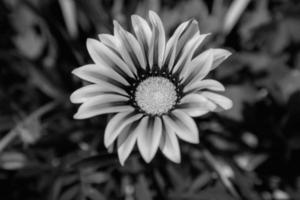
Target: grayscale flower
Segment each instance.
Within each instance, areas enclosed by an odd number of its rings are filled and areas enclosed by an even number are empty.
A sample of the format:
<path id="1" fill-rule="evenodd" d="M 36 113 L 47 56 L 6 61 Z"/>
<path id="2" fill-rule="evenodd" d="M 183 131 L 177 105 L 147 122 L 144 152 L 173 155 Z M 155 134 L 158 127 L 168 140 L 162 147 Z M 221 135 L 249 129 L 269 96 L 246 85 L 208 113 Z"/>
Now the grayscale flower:
<path id="1" fill-rule="evenodd" d="M 201 44 L 208 34 L 200 34 L 197 21 L 191 20 L 181 23 L 167 42 L 162 21 L 155 12 L 149 11 L 149 17 L 150 24 L 142 18 L 136 15 L 132 15 L 132 24 L 135 36 L 122 28 L 118 23 L 114 21 L 114 34 L 99 34 L 100 41 L 92 39 L 87 39 L 87 49 L 95 64 L 89 64 L 76 69 L 72 72 L 80 78 L 91 83 L 75 91 L 71 96 L 71 102 L 82 104 L 74 116 L 78 120 L 109 113 L 114 114 L 107 125 L 104 137 L 104 143 L 107 148 L 113 145 L 116 140 L 119 159 L 123 165 L 136 144 L 144 160 L 150 163 L 159 148 L 167 158 L 175 162 L 180 162 L 181 158 L 178 138 L 190 143 L 199 143 L 199 135 L 196 123 L 192 117 L 198 117 L 212 111 L 232 108 L 231 100 L 217 93 L 226 89 L 220 82 L 210 79 L 204 79 L 209 72 L 214 69 L 231 54 L 227 50 L 219 49 L 209 49 L 198 55 L 194 52 Z"/>

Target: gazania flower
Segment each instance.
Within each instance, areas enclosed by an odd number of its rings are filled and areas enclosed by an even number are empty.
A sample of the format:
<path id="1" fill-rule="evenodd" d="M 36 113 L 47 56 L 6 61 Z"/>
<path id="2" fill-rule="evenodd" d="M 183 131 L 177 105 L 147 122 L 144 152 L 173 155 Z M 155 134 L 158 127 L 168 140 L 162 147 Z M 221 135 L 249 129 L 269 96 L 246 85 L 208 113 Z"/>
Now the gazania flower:
<path id="1" fill-rule="evenodd" d="M 196 124 L 192 117 L 198 117 L 212 111 L 231 108 L 232 104 L 231 100 L 217 93 L 224 90 L 224 86 L 220 82 L 210 79 L 204 79 L 209 72 L 215 68 L 231 54 L 227 51 L 222 49 L 209 49 L 198 55 L 194 53 L 208 35 L 199 33 L 198 24 L 195 20 L 184 21 L 175 31 L 167 42 L 164 29 L 160 19 L 156 13 L 149 11 L 150 24 L 142 18 L 136 15 L 132 15 L 132 24 L 135 36 L 122 28 L 118 23 L 114 21 L 114 35 L 106 34 L 99 34 L 100 41 L 92 39 L 87 39 L 87 49 L 95 64 L 89 64 L 76 69 L 72 72 L 80 78 L 91 83 L 75 91 L 71 96 L 71 102 L 76 103 L 82 103 L 74 117 L 78 120 L 104 114 L 114 114 L 107 125 L 104 137 L 104 143 L 107 148 L 113 145 L 116 140 L 119 159 L 122 165 L 133 149 L 136 143 L 141 155 L 146 162 L 150 162 L 159 148 L 167 158 L 175 162 L 181 162 L 180 149 L 178 138 L 190 143 L 199 143 L 199 135 Z"/>

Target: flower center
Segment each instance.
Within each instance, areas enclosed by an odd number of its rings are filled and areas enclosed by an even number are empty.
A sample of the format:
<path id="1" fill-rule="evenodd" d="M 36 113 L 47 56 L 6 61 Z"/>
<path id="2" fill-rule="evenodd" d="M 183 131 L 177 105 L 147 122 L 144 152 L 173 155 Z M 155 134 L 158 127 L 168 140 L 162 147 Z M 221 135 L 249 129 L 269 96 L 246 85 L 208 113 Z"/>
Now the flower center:
<path id="1" fill-rule="evenodd" d="M 135 100 L 140 108 L 142 110 L 148 114 L 153 115 L 161 115 L 168 112 L 175 104 L 177 99 L 176 87 L 175 86 L 171 81 L 166 78 L 162 77 L 149 77 L 140 83 L 136 89 L 135 96 Z"/>

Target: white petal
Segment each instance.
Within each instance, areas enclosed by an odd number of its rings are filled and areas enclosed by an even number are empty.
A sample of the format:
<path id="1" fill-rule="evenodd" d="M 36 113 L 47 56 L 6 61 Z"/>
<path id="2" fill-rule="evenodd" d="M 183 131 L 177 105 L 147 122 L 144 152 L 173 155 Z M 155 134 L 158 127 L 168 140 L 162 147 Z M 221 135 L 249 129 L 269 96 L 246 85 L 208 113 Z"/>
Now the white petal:
<path id="1" fill-rule="evenodd" d="M 126 79 L 108 67 L 107 67 L 103 65 L 90 64 L 77 68 L 71 72 L 82 79 L 93 83 L 102 84 L 103 82 L 107 82 L 118 87 L 122 87 L 130 85 L 129 84 Z"/>
<path id="2" fill-rule="evenodd" d="M 215 69 L 217 67 L 232 54 L 232 53 L 227 50 L 223 49 L 212 49 L 213 57 L 213 62 L 211 70 Z"/>
<path id="3" fill-rule="evenodd" d="M 120 52 L 122 56 L 126 63 L 134 69 L 136 74 L 136 68 L 140 67 L 141 65 L 144 69 L 146 66 L 146 62 L 144 56 L 142 52 L 142 49 L 138 42 L 132 34 L 124 30 L 118 22 L 114 21 L 114 33 L 121 43 L 120 48 Z"/>
<path id="4" fill-rule="evenodd" d="M 227 110 L 231 108 L 233 104 L 231 100 L 228 98 L 224 96 L 214 93 L 205 91 L 206 92 L 202 92 L 201 95 L 202 95 L 218 105 L 224 109 Z"/>
<path id="5" fill-rule="evenodd" d="M 150 67 L 154 66 L 152 65 L 157 65 L 161 68 L 163 64 L 164 58 L 165 47 L 166 43 L 165 32 L 163 25 L 160 18 L 159 17 L 155 12 L 151 11 L 149 11 L 149 18 L 152 25 L 152 36 L 150 45 L 149 60 Z"/>
<path id="6" fill-rule="evenodd" d="M 143 52 L 145 57 L 145 59 L 148 54 L 150 45 L 151 35 L 152 37 L 152 32 L 147 21 L 142 18 L 141 17 L 136 15 L 132 15 L 131 17 L 132 23 L 133 28 L 136 36 L 140 44 L 143 48 L 144 51 Z"/>
<path id="7" fill-rule="evenodd" d="M 145 129 L 141 132 L 140 131 L 137 141 L 138 147 L 144 160 L 148 163 L 152 160 L 159 146 L 160 141 L 162 133 L 162 123 L 160 118 L 158 117 L 147 117 L 149 116 L 145 117 L 141 120 L 142 127 Z"/>
<path id="8" fill-rule="evenodd" d="M 183 90 L 183 92 L 189 93 L 190 92 L 199 91 L 203 89 L 206 89 L 216 91 L 224 91 L 225 89 L 225 87 L 219 82 L 215 80 L 211 79 L 207 79 L 203 80 L 197 81 L 190 85 L 186 86 Z"/>
<path id="9" fill-rule="evenodd" d="M 126 126 L 141 118 L 142 116 L 142 114 L 138 114 L 131 112 L 120 112 L 122 113 L 117 113 L 109 122 L 106 127 L 104 137 L 104 143 L 106 147 L 109 147 L 115 140 L 118 136 L 123 130 Z"/>
<path id="10" fill-rule="evenodd" d="M 125 96 L 129 96 L 128 95 L 124 90 L 120 88 L 110 84 L 106 82 L 103 82 L 101 85 L 95 84 L 88 85 L 81 88 L 77 90 L 71 94 L 70 99 L 72 103 L 82 103 L 93 97 L 104 94 L 117 94 Z"/>
<path id="11" fill-rule="evenodd" d="M 176 55 L 177 49 L 177 45 L 179 38 L 183 32 L 186 28 L 189 22 L 190 21 L 186 21 L 186 22 L 181 23 L 177 28 L 172 36 L 168 41 L 166 47 L 166 49 L 164 61 L 166 63 L 168 63 L 168 69 L 170 69 L 173 67 Z"/>
<path id="12" fill-rule="evenodd" d="M 116 21 L 112 22 L 114 23 L 114 33 L 115 37 L 117 37 L 120 42 L 119 51 L 123 59 L 130 68 L 132 72 L 133 70 L 135 74 L 137 73 L 136 70 L 135 64 L 133 62 L 130 56 L 128 51 L 124 45 L 122 39 L 120 35 L 120 33 L 122 30 L 122 28 L 120 24 Z"/>
<path id="13" fill-rule="evenodd" d="M 110 113 L 121 112 L 130 111 L 134 110 L 133 107 L 128 105 L 128 98 L 123 96 L 111 94 L 104 94 L 91 98 L 85 102 L 79 107 L 78 111 L 74 116 L 74 118 L 78 119 L 82 119 L 92 117 L 98 115 Z"/>
<path id="14" fill-rule="evenodd" d="M 137 139 L 138 133 L 135 123 L 139 123 L 137 121 L 133 123 L 128 125 L 123 129 L 121 134 L 118 137 L 118 155 L 121 165 L 124 165 L 125 162 L 132 151 L 134 147 L 135 143 Z"/>
<path id="15" fill-rule="evenodd" d="M 180 57 L 180 58 L 174 67 L 174 72 L 175 72 L 179 69 L 180 69 L 180 73 L 183 68 L 185 72 L 188 66 L 184 66 L 188 63 L 192 61 L 191 60 L 193 56 L 195 51 L 200 45 L 203 41 L 209 34 L 197 34 L 190 40 L 189 40 L 183 49 L 183 51 Z M 186 73 L 184 72 L 183 72 L 184 75 Z"/>
<path id="16" fill-rule="evenodd" d="M 128 65 L 117 55 L 109 48 L 99 41 L 92 39 L 88 39 L 87 42 L 87 47 L 88 51 L 94 62 L 100 65 L 103 65 L 108 66 L 114 69 L 114 70 L 122 75 L 127 75 L 131 77 L 134 77 L 135 71 Z"/>
<path id="17" fill-rule="evenodd" d="M 184 77 L 183 78 L 184 83 L 182 84 L 185 85 L 191 84 L 194 82 L 202 79 L 208 74 L 211 69 L 213 61 L 213 55 L 211 52 L 211 50 L 206 50 L 206 51 L 202 53 L 196 57 L 190 62 L 188 66 L 186 66 L 188 71 L 187 70 L 187 75 Z"/>
<path id="18" fill-rule="evenodd" d="M 165 115 L 163 117 L 164 122 L 167 123 L 176 134 L 178 137 L 185 141 L 192 143 L 199 143 L 199 136 L 197 127 L 193 119 L 184 112 L 179 110 L 173 110 L 171 116 Z"/>
<path id="19" fill-rule="evenodd" d="M 210 101 L 206 98 L 199 94 L 193 93 L 187 95 L 182 98 L 180 104 L 178 105 L 178 109 L 184 112 L 193 117 L 195 117 L 203 115 L 210 111 L 214 111 L 216 109 L 216 105 Z"/>
<path id="20" fill-rule="evenodd" d="M 144 70 L 146 67 L 146 63 L 144 55 L 143 55 L 141 46 L 132 34 L 126 31 L 116 22 L 114 22 L 115 31 L 116 37 L 118 37 L 122 44 L 122 46 L 121 48 L 126 52 L 123 57 L 125 61 L 129 64 L 133 65 L 136 69 L 137 68 L 141 66 Z"/>
<path id="21" fill-rule="evenodd" d="M 160 144 L 160 148 L 163 154 L 169 159 L 176 163 L 180 163 L 181 159 L 180 148 L 178 140 L 175 133 L 170 127 L 168 123 L 163 122 L 163 133 L 162 138 Z"/>
<path id="22" fill-rule="evenodd" d="M 188 41 L 195 35 L 200 34 L 198 22 L 195 20 L 191 20 L 187 27 L 186 28 L 184 32 L 180 37 L 178 41 L 176 53 L 176 57 L 180 57 L 181 55 L 182 50 Z"/>
<path id="23" fill-rule="evenodd" d="M 118 49 L 120 45 L 119 43 L 121 42 L 117 39 L 117 38 L 112 35 L 108 34 L 99 34 L 98 36 L 101 42 L 107 46 L 110 47 L 115 50 L 119 50 Z"/>

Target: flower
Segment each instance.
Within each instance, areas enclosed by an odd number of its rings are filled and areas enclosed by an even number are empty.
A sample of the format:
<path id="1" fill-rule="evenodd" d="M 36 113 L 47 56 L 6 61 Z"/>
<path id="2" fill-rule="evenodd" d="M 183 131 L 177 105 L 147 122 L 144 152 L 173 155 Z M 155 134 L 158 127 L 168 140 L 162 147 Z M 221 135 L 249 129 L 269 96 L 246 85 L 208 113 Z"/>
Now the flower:
<path id="1" fill-rule="evenodd" d="M 197 117 L 220 108 L 227 110 L 232 107 L 232 101 L 216 92 L 225 90 L 224 86 L 218 81 L 204 78 L 209 72 L 214 69 L 231 54 L 227 50 L 219 49 L 209 49 L 198 55 L 194 53 L 208 34 L 200 34 L 197 21 L 191 20 L 181 23 L 167 42 L 164 28 L 159 16 L 154 12 L 150 10 L 149 15 L 150 25 L 146 20 L 134 14 L 131 19 L 135 36 L 122 28 L 118 23 L 114 20 L 114 35 L 106 34 L 99 34 L 100 41 L 92 39 L 87 39 L 87 48 L 90 55 L 95 64 L 88 64 L 74 70 L 73 73 L 80 78 L 91 83 L 75 91 L 70 98 L 73 103 L 82 103 L 74 117 L 78 120 L 109 113 L 114 114 L 108 123 L 104 135 L 104 143 L 107 148 L 111 147 L 117 139 L 117 148 L 119 159 L 122 166 L 136 144 L 145 162 L 150 162 L 159 148 L 167 158 L 179 164 L 181 158 L 178 138 L 190 143 L 199 143 L 199 135 L 196 123 L 192 117 Z"/>

